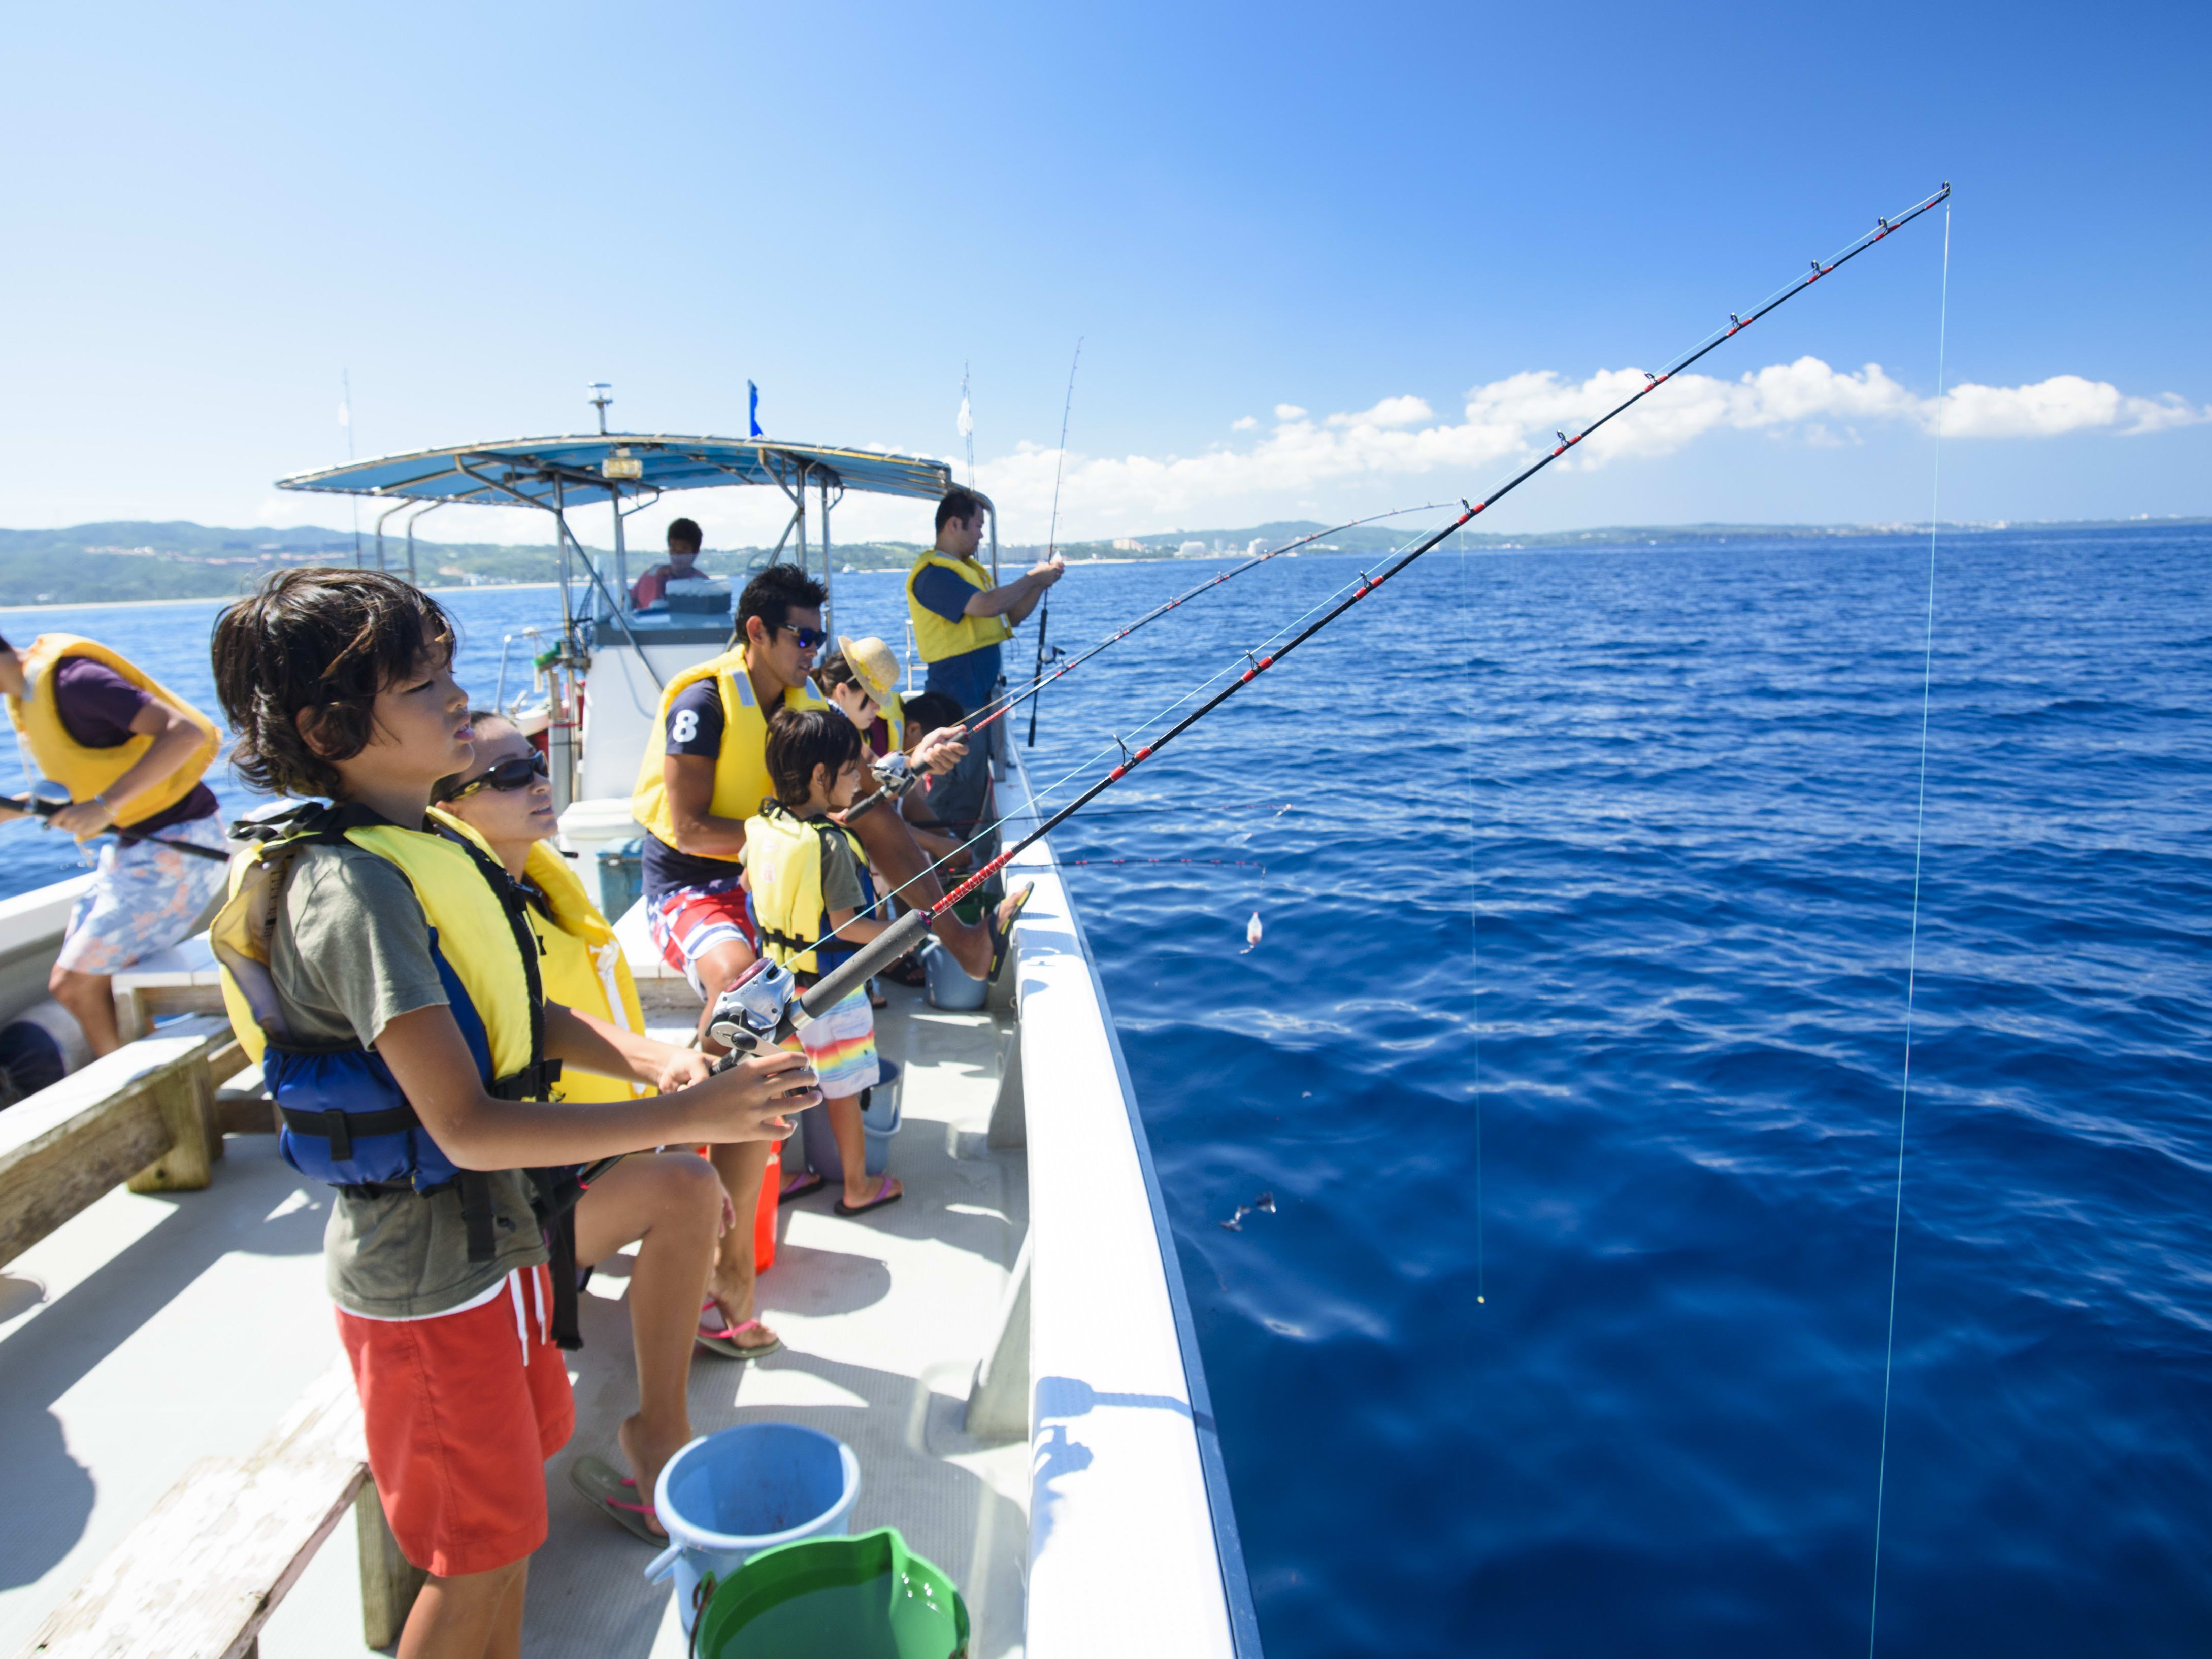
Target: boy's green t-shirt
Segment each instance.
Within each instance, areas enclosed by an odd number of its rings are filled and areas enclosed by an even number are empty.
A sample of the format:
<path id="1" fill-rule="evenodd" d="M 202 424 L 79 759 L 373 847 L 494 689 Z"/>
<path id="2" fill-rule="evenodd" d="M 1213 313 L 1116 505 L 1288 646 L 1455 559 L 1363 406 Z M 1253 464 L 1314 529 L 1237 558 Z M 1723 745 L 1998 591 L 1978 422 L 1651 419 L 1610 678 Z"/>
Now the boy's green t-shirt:
<path id="1" fill-rule="evenodd" d="M 392 1018 L 449 1001 L 430 951 L 428 924 L 410 883 L 397 866 L 362 848 L 312 846 L 302 851 L 292 870 L 270 955 L 270 970 L 285 1017 L 295 1041 L 374 1043 Z M 513 1269 L 549 1260 L 531 1207 L 527 1177 L 518 1170 L 489 1176 L 496 1216 L 497 1252 L 490 1262 L 470 1262 L 458 1193 L 450 1188 L 425 1198 L 411 1193 L 355 1198 L 331 1188 L 334 1206 L 325 1239 L 328 1291 L 340 1307 L 365 1317 L 415 1319 L 452 1311 L 492 1289 Z"/>

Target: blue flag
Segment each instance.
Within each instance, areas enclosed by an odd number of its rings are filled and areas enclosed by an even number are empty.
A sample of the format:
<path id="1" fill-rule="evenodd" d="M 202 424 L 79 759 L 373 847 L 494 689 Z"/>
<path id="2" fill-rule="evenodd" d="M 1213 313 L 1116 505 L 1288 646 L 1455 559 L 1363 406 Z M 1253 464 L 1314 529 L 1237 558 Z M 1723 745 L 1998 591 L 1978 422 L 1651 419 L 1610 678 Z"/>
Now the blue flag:
<path id="1" fill-rule="evenodd" d="M 748 380 L 749 404 L 748 416 L 750 430 L 749 434 L 751 438 L 763 435 L 757 416 L 759 394 L 757 384 Z"/>

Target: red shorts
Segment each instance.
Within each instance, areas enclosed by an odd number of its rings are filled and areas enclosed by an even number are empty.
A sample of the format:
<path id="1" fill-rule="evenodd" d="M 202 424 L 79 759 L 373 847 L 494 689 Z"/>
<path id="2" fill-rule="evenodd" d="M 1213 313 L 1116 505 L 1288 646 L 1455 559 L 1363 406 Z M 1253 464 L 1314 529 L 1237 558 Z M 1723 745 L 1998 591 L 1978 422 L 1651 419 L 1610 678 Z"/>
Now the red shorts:
<path id="1" fill-rule="evenodd" d="M 758 955 L 757 934 L 748 897 L 736 876 L 703 886 L 673 890 L 647 907 L 648 934 L 670 966 L 684 970 L 697 994 L 706 995 L 696 965 L 702 956 L 733 939 L 744 945 L 752 954 Z"/>
<path id="2" fill-rule="evenodd" d="M 549 1521 L 544 1463 L 566 1443 L 574 1428 L 574 1402 L 562 1351 L 550 1341 L 550 1283 L 545 1267 L 512 1273 L 494 1299 L 463 1312 L 406 1321 L 374 1320 L 337 1310 L 337 1323 L 362 1405 L 368 1464 L 398 1547 L 410 1562 L 442 1578 L 490 1571 L 526 1558 L 547 1539 Z"/>

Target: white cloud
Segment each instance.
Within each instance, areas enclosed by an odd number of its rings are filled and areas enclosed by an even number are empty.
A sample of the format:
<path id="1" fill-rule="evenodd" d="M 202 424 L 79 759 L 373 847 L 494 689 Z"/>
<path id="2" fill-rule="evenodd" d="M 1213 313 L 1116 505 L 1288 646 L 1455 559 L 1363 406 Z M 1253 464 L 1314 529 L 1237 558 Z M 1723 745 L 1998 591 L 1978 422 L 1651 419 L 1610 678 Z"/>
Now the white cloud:
<path id="1" fill-rule="evenodd" d="M 1413 499 L 1474 489 L 1554 446 L 1557 428 L 1573 434 L 1646 383 L 1641 368 L 1623 367 L 1574 381 L 1552 371 L 1528 371 L 1470 388 L 1459 418 L 1439 418 L 1425 400 L 1410 393 L 1384 398 L 1362 410 L 1315 417 L 1297 404 L 1277 404 L 1272 428 L 1247 416 L 1231 431 L 1255 435 L 1192 454 L 1067 455 L 1061 494 L 1061 530 L 1078 539 L 1314 510 L 1317 501 L 1404 494 Z M 1848 373 L 1808 356 L 1727 379 L 1682 374 L 1560 460 L 1561 468 L 1588 471 L 1622 459 L 1668 456 L 1715 432 L 1753 432 L 1812 449 L 1857 443 L 1877 427 L 1936 429 L 1938 400 L 1916 395 L 1874 363 Z M 2147 398 L 2069 374 L 2012 388 L 1961 383 L 1941 400 L 1942 431 L 1951 439 L 2003 440 L 2097 431 L 2130 435 L 2212 421 L 2212 412 L 2170 394 Z M 672 497 L 629 521 L 634 558 L 657 551 L 665 520 L 683 512 L 702 520 L 713 547 L 773 543 L 788 510 L 774 491 L 736 490 Z M 1001 538 L 1019 543 L 1044 538 L 1060 452 L 1024 440 L 1008 454 L 978 464 L 975 481 L 1001 507 Z M 837 539 L 926 538 L 925 504 L 855 494 L 834 515 Z M 422 530 L 431 538 L 548 540 L 544 515 L 507 509 L 434 514 Z M 345 502 L 279 492 L 264 505 L 263 523 L 349 525 Z M 609 534 L 605 509 L 584 509 L 575 526 L 588 543 L 604 544 Z"/>
<path id="2" fill-rule="evenodd" d="M 1231 431 L 1246 431 L 1256 429 L 1259 424 L 1255 417 L 1246 416 L 1239 418 L 1231 423 Z"/>
<path id="3" fill-rule="evenodd" d="M 1471 388 L 1460 421 L 1438 420 L 1426 401 L 1410 394 L 1385 398 L 1364 410 L 1314 418 L 1299 404 L 1278 404 L 1274 427 L 1242 448 L 1217 447 L 1200 455 L 1068 456 L 1063 486 L 1062 518 L 1080 533 L 1194 523 L 1209 512 L 1299 500 L 1334 481 L 1448 477 L 1455 489 L 1480 482 L 1483 469 L 1528 459 L 1554 445 L 1556 429 L 1573 434 L 1647 382 L 1644 370 L 1625 367 L 1572 381 L 1553 371 L 1528 371 Z M 1682 374 L 1560 461 L 1584 471 L 1624 458 L 1666 456 L 1715 431 L 1761 432 L 1813 448 L 1863 442 L 1859 428 L 1887 424 L 1935 430 L 1939 400 L 1916 395 L 1874 363 L 1848 373 L 1808 356 L 1727 379 Z M 1960 384 L 1941 400 L 1942 430 L 1954 439 L 2031 437 L 2099 430 L 2129 435 L 2212 421 L 2212 412 L 2172 394 L 2144 398 L 2071 374 L 2008 388 Z M 1058 453 L 1025 444 L 1013 454 L 979 467 L 979 483 L 1001 507 L 1009 538 L 1025 540 L 1048 510 Z"/>
<path id="4" fill-rule="evenodd" d="M 1333 428 L 1366 427 L 1388 429 L 1415 425 L 1435 419 L 1430 405 L 1418 396 L 1407 395 L 1384 398 L 1368 410 L 1356 414 L 1335 414 L 1328 417 L 1327 424 Z"/>

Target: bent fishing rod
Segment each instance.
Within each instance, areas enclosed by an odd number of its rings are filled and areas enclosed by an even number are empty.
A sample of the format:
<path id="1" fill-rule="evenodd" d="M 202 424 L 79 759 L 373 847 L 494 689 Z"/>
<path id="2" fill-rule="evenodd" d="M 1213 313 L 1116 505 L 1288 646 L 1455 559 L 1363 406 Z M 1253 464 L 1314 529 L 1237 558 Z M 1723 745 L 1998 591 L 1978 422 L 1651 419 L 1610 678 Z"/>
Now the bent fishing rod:
<path id="1" fill-rule="evenodd" d="M 982 704 L 976 712 L 980 717 L 962 721 L 971 732 L 982 728 L 1101 653 L 1152 623 L 1236 576 L 1327 537 L 1392 518 L 1437 509 L 1451 504 L 1441 501 L 1391 509 L 1317 531 L 1255 555 L 1217 574 L 1187 591 L 1165 600 L 1083 652 L 1066 659 L 1041 682 Z"/>
<path id="2" fill-rule="evenodd" d="M 1898 216 L 1879 217 L 1875 227 L 1826 261 L 1813 260 L 1809 270 L 1748 312 L 1729 314 L 1729 321 L 1657 373 L 1645 371 L 1646 384 L 1571 436 L 1560 429 L 1556 445 L 1478 502 L 1462 501 L 1462 513 L 1372 575 L 1365 574 L 1347 595 L 1267 654 L 1258 658 L 1207 700 L 1117 764 L 929 906 L 907 909 L 877 937 L 805 990 L 797 989 L 787 970 L 762 960 L 716 1006 L 713 1035 L 731 1043 L 732 1056 L 785 1040 L 799 1027 L 817 1018 L 918 943 L 931 925 L 1030 848 L 1267 672 L 1491 507 L 1724 343 L 1879 242 L 1948 199 L 1952 188 L 1947 180 L 1939 191 Z"/>

